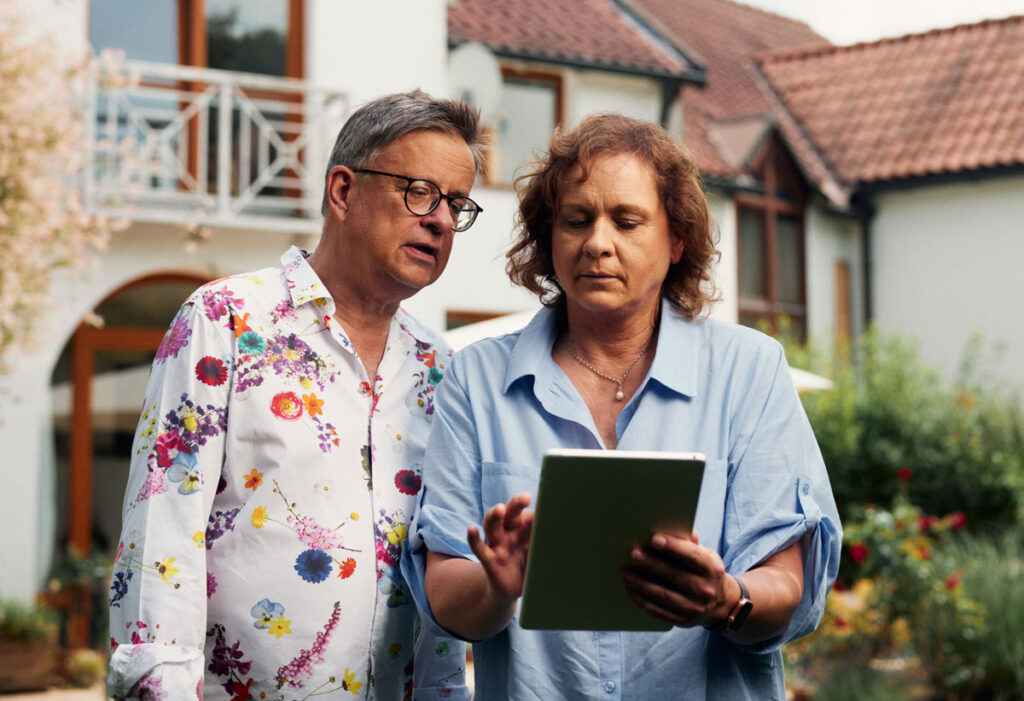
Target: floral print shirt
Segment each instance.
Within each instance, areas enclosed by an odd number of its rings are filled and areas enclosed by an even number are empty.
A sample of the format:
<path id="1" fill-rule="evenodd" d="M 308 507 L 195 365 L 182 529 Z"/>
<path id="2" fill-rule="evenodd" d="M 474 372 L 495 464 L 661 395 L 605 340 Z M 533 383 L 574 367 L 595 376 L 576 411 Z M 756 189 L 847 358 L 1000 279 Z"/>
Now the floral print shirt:
<path id="1" fill-rule="evenodd" d="M 334 315 L 334 302 L 300 250 L 293 247 L 282 258 L 283 267 L 223 279 L 199 288 L 181 308 L 157 352 L 135 441 L 124 505 L 123 526 L 110 589 L 111 656 L 109 690 L 116 699 L 305 699 L 310 697 L 400 699 L 414 698 L 466 698 L 463 644 L 422 631 L 398 562 L 421 485 L 421 460 L 432 415 L 434 393 L 452 354 L 441 339 L 400 309 L 392 320 L 385 354 L 372 381 Z"/>

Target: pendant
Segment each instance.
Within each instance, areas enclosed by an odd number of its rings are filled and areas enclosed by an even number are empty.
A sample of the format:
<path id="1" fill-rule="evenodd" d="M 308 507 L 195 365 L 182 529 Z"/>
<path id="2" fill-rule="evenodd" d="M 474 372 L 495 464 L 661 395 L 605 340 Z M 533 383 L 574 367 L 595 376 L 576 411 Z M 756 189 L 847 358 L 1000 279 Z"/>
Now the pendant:
<path id="1" fill-rule="evenodd" d="M 624 397 L 624 392 L 620 389 L 615 393 L 615 398 L 617 401 L 621 401 Z"/>

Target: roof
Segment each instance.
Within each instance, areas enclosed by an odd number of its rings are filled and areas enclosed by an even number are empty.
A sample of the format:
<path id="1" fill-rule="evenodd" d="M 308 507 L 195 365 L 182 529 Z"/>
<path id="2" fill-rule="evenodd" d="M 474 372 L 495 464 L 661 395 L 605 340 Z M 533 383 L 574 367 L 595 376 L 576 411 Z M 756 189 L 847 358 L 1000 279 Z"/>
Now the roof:
<path id="1" fill-rule="evenodd" d="M 906 179 L 1024 165 L 1024 15 L 844 47 L 821 47 L 760 56 L 759 63 L 769 84 L 835 178 L 852 188 Z"/>
<path id="2" fill-rule="evenodd" d="M 559 0 L 459 0 L 448 9 L 449 43 L 456 45 L 469 41 L 480 42 L 500 56 L 599 68 L 605 70 L 684 80 L 701 80 L 702 73 L 696 64 L 633 18 L 615 0 L 574 0 L 570 3 Z"/>
<path id="3" fill-rule="evenodd" d="M 828 46 L 828 41 L 804 23 L 730 0 L 627 0 L 627 4 L 635 13 L 689 56 L 703 65 L 706 72 L 706 86 L 684 88 L 685 122 L 683 138 L 704 174 L 730 178 L 742 175 L 745 169 L 734 139 L 736 122 L 745 122 L 752 130 L 751 118 L 758 117 L 763 131 L 778 122 L 776 101 L 766 88 L 753 57 L 767 51 L 806 46 Z"/>

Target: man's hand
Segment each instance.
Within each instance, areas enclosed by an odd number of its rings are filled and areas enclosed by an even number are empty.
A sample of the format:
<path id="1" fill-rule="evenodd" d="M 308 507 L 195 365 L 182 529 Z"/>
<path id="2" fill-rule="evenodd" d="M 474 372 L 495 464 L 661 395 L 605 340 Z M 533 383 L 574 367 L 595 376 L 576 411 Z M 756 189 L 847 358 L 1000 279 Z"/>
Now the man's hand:
<path id="1" fill-rule="evenodd" d="M 499 504 L 493 507 L 485 514 L 482 525 L 484 534 L 482 538 L 477 527 L 471 526 L 467 529 L 468 544 L 483 566 L 495 604 L 506 604 L 514 601 L 522 594 L 528 550 L 534 515 L 534 511 L 525 511 L 531 500 L 530 494 L 521 493 L 514 496 L 505 504 Z"/>

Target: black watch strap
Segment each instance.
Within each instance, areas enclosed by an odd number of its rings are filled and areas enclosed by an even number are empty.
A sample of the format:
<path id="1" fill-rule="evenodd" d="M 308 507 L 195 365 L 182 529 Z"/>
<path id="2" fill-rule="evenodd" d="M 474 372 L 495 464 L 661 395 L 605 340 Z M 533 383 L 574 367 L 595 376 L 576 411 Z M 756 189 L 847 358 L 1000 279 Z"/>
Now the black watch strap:
<path id="1" fill-rule="evenodd" d="M 734 631 L 739 629 L 745 621 L 753 607 L 753 603 L 750 598 L 749 591 L 740 577 L 730 574 L 740 587 L 740 596 L 739 600 L 725 620 L 713 627 L 707 629 L 713 632 Z"/>

